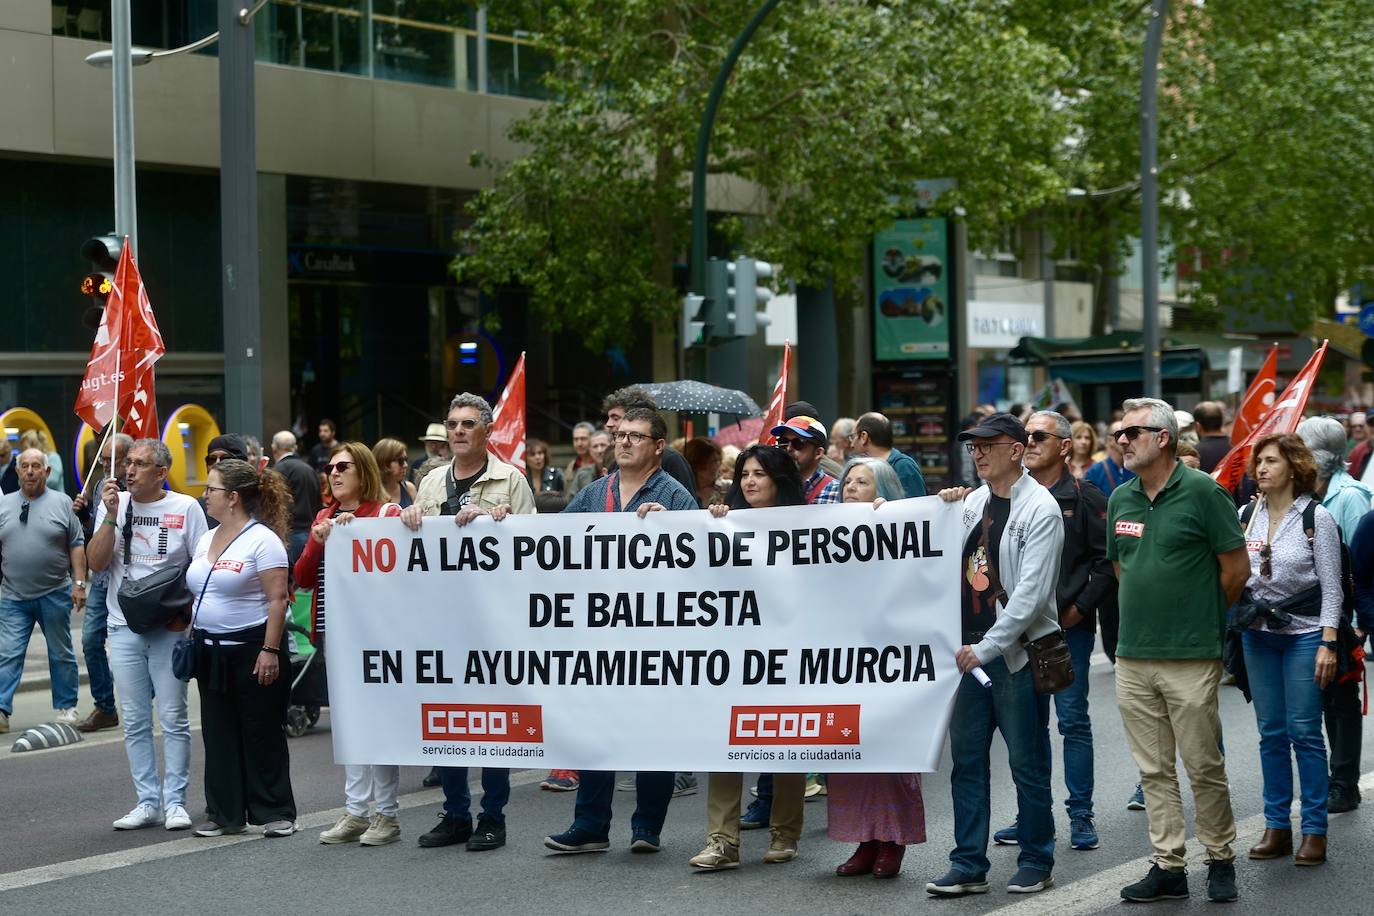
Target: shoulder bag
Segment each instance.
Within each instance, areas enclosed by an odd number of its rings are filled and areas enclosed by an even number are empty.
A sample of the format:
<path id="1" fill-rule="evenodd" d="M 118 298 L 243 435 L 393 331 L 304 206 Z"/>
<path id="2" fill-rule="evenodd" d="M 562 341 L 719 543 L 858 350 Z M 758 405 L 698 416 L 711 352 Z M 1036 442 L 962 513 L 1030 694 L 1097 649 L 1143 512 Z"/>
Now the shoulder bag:
<path id="1" fill-rule="evenodd" d="M 124 579 L 117 590 L 117 600 L 129 627 L 134 633 L 143 635 L 164 627 L 175 618 L 185 613 L 192 603 L 192 598 L 186 586 L 184 564 L 171 562 L 136 580 L 128 578 L 131 561 L 133 499 L 130 495 L 122 528 Z"/>
<path id="2" fill-rule="evenodd" d="M 1074 683 L 1075 675 L 1071 656 L 1063 629 L 1057 626 L 1054 631 L 1034 640 L 1028 639 L 1024 631 L 1018 639 L 1027 655 L 1027 663 L 1036 693 L 1046 695 L 1058 693 Z M 998 571 L 990 562 L 988 568 L 991 589 L 996 601 L 1006 596 Z M 982 542 L 987 549 L 992 518 L 985 507 L 982 525 Z"/>

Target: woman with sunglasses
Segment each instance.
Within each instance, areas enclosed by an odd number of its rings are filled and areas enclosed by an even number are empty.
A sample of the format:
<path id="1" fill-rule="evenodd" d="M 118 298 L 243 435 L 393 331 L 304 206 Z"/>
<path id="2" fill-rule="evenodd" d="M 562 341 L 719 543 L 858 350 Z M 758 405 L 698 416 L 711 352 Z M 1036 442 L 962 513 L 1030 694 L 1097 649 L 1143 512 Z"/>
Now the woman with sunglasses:
<path id="1" fill-rule="evenodd" d="M 926 842 L 925 823 L 920 777 L 914 773 L 870 774 L 837 773 L 828 776 L 828 836 L 834 840 L 859 844 L 853 855 L 836 869 L 836 874 L 843 877 L 871 874 L 876 878 L 891 878 L 899 874 L 906 846 Z M 887 462 L 867 457 L 854 457 L 847 462 L 839 479 L 844 503 L 873 503 L 875 508 L 887 501 L 903 499 L 904 493 L 900 480 Z"/>
<path id="2" fill-rule="evenodd" d="M 379 468 L 370 449 L 361 442 L 346 442 L 336 446 L 323 470 L 329 484 L 334 505 L 321 510 L 315 519 L 309 540 L 293 571 L 295 580 L 300 587 L 314 589 L 312 600 L 312 642 L 322 654 L 326 630 L 324 547 L 334 525 L 346 525 L 355 518 L 400 517 L 400 507 L 386 500 Z M 397 796 L 399 785 L 399 767 L 390 765 L 348 765 L 345 769 L 346 810 L 333 827 L 319 834 L 323 844 L 343 844 L 357 841 L 364 845 L 383 845 L 396 842 L 400 837 Z M 368 810 L 369 800 L 376 805 L 369 821 Z"/>
<path id="3" fill-rule="evenodd" d="M 772 446 L 754 445 L 742 451 L 737 461 L 733 483 L 725 503 L 708 506 L 713 518 L 724 518 L 730 510 L 807 505 L 798 466 L 786 450 Z M 743 773 L 710 773 L 708 788 L 708 842 L 704 850 L 689 861 L 692 866 L 709 870 L 736 869 L 740 861 L 740 808 L 743 780 Z M 803 809 L 806 773 L 774 774 L 772 804 L 770 814 L 771 840 L 763 861 L 770 864 L 790 861 L 796 857 L 797 844 L 803 825 Z"/>
<path id="4" fill-rule="evenodd" d="M 1094 456 L 1098 449 L 1098 439 L 1096 431 L 1091 424 L 1081 421 L 1074 421 L 1071 426 L 1072 446 L 1068 461 L 1069 469 L 1075 478 L 1081 480 L 1087 472 L 1096 462 Z"/>
<path id="5" fill-rule="evenodd" d="M 1313 532 L 1304 529 L 1304 518 L 1317 478 L 1317 469 L 1309 448 L 1295 433 L 1264 436 L 1253 448 L 1249 469 L 1261 495 L 1257 504 L 1247 508 L 1246 538 L 1252 577 L 1235 610 L 1232 626 L 1241 627 L 1245 663 L 1259 731 L 1266 828 L 1262 840 L 1248 851 L 1250 859 L 1273 859 L 1293 853 L 1290 813 L 1293 797 L 1292 765 L 1295 757 L 1301 792 L 1301 844 L 1295 856 L 1296 865 L 1318 865 L 1326 860 L 1328 768 L 1322 729 L 1322 692 L 1336 674 L 1335 636 L 1342 609 L 1340 534 L 1333 518 L 1320 504 L 1315 507 Z"/>
<path id="6" fill-rule="evenodd" d="M 229 458 L 218 461 L 209 472 L 205 493 L 207 512 L 220 524 L 200 537 L 187 572 L 187 586 L 198 599 L 194 609 L 193 635 L 205 757 L 204 784 L 208 821 L 195 829 L 196 836 L 209 837 L 241 833 L 247 823 L 263 824 L 265 837 L 286 837 L 296 831 L 296 808 L 290 780 L 289 752 L 283 728 L 291 680 L 280 671 L 288 594 L 285 536 L 292 499 L 284 479 L 276 472 L 259 473 L 250 462 Z"/>
<path id="7" fill-rule="evenodd" d="M 382 438 L 371 448 L 381 475 L 382 486 L 386 500 L 397 505 L 403 509 L 414 502 L 417 487 L 408 480 L 409 464 L 407 448 L 402 441 L 392 438 Z"/>

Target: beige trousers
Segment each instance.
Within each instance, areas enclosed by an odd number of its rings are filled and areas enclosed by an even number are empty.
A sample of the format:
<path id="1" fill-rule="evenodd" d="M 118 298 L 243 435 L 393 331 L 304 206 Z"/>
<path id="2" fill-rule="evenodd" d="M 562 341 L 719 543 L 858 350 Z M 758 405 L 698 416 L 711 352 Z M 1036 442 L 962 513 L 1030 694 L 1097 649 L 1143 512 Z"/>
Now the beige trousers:
<path id="1" fill-rule="evenodd" d="M 1196 833 L 1210 861 L 1228 862 L 1234 859 L 1233 844 L 1236 834 L 1223 756 L 1219 747 L 1221 730 L 1216 693 L 1223 667 L 1218 659 L 1144 659 L 1117 657 L 1115 677 L 1118 704 L 1131 751 L 1139 770 L 1156 864 L 1174 872 L 1184 868 L 1186 825 L 1175 761 L 1177 753 L 1185 765 L 1194 794 Z"/>
<path id="2" fill-rule="evenodd" d="M 708 817 L 708 837 L 720 837 L 735 845 L 740 843 L 740 811 L 743 777 L 742 773 L 711 773 L 709 777 L 707 809 Z M 775 774 L 770 826 L 778 834 L 795 842 L 799 839 L 803 825 L 803 810 L 806 774 Z"/>

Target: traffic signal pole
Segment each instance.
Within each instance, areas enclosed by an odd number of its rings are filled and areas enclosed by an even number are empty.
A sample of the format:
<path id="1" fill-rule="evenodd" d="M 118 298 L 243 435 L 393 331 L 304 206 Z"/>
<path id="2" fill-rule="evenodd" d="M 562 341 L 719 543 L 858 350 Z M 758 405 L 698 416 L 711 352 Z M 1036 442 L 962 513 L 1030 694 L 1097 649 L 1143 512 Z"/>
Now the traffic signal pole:
<path id="1" fill-rule="evenodd" d="M 121 239 L 127 234 L 136 256 L 139 252 L 137 241 L 137 223 L 132 76 L 132 49 L 130 0 L 112 0 L 111 14 L 114 154 L 115 192 L 115 233 Z"/>

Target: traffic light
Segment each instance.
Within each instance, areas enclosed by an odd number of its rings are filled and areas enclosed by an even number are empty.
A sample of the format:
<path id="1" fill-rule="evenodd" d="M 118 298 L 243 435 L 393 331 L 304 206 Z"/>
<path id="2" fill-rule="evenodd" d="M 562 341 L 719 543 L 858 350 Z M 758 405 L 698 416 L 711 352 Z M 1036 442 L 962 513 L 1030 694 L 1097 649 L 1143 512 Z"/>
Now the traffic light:
<path id="1" fill-rule="evenodd" d="M 760 322 L 758 308 L 772 298 L 772 291 L 758 285 L 758 281 L 770 279 L 774 273 L 773 265 L 767 262 L 740 256 L 732 266 L 733 287 L 730 291 L 733 307 L 733 336 L 751 336 L 757 332 Z M 768 319 L 764 316 L 761 322 L 766 324 Z"/>
<path id="2" fill-rule="evenodd" d="M 99 327 L 108 296 L 112 290 L 114 273 L 120 257 L 122 245 L 121 240 L 112 234 L 89 238 L 81 247 L 81 256 L 90 262 L 92 270 L 81 281 L 81 291 L 90 298 L 90 304 L 81 317 L 83 324 L 94 331 Z"/>
<path id="3" fill-rule="evenodd" d="M 732 307 L 730 288 L 730 276 L 734 268 L 734 263 L 712 259 L 707 262 L 704 296 L 705 300 L 699 316 L 705 326 L 703 337 L 706 341 L 732 338 L 734 336 L 729 317 Z"/>
<path id="4" fill-rule="evenodd" d="M 700 295 L 689 293 L 684 298 L 682 306 L 682 321 L 680 338 L 682 348 L 688 349 L 704 342 L 704 335 L 705 321 L 698 318 L 705 298 Z"/>

